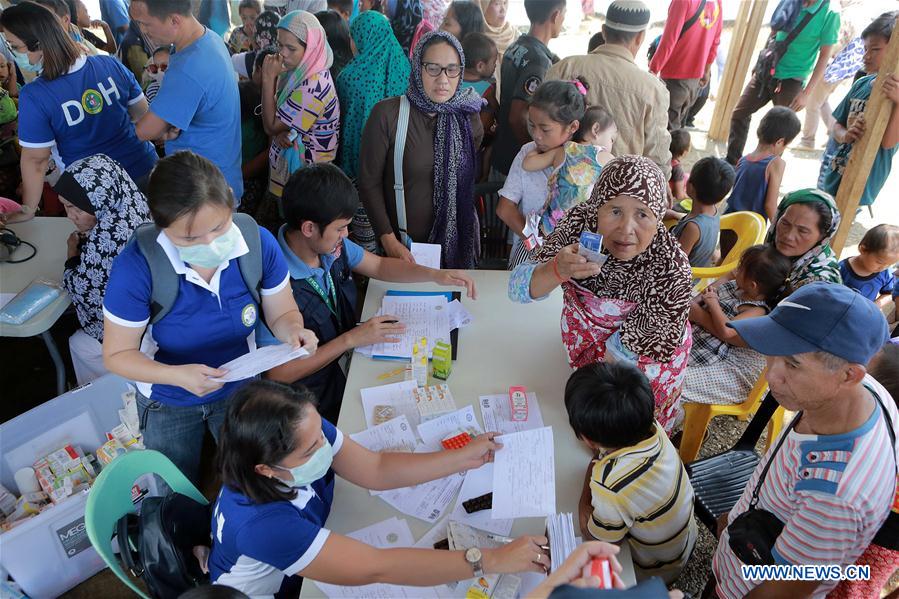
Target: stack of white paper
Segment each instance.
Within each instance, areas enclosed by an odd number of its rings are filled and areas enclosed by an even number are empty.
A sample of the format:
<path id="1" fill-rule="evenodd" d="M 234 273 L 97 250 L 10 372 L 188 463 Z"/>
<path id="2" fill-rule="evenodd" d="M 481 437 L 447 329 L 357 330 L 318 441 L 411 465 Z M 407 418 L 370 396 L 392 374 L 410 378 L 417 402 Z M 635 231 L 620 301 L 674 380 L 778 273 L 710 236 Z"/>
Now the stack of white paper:
<path id="1" fill-rule="evenodd" d="M 554 452 L 552 430 L 549 426 L 542 428 L 504 435 L 496 438 L 503 446 L 495 455 L 493 489 L 493 517 L 500 518 L 534 517 L 555 514 L 555 497 Z"/>
<path id="2" fill-rule="evenodd" d="M 551 571 L 554 571 L 567 559 L 577 546 L 577 540 L 575 534 L 572 513 L 562 513 L 548 516 L 546 520 L 551 557 Z"/>
<path id="3" fill-rule="evenodd" d="M 350 438 L 371 451 L 376 452 L 414 452 L 417 444 L 414 432 L 405 414 L 386 422 L 357 433 L 351 434 Z"/>
<path id="4" fill-rule="evenodd" d="M 465 474 L 457 473 L 449 476 L 410 487 L 378 492 L 378 496 L 390 505 L 402 513 L 412 516 L 430 523 L 435 523 L 441 518 L 452 503 L 462 485 Z M 418 445 L 417 452 L 428 451 L 424 446 Z"/>

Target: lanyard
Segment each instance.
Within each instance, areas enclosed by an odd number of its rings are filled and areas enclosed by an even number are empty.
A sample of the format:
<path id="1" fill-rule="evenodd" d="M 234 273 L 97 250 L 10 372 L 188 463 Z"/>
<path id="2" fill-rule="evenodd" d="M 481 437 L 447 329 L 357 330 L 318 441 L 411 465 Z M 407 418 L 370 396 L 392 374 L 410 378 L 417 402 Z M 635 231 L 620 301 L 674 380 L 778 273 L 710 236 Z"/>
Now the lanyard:
<path id="1" fill-rule="evenodd" d="M 336 288 L 329 270 L 326 274 L 328 287 L 329 285 L 330 296 L 323 290 L 314 277 L 309 277 L 305 279 L 306 281 L 325 303 L 331 313 L 339 319 L 339 305 L 337 299 Z"/>

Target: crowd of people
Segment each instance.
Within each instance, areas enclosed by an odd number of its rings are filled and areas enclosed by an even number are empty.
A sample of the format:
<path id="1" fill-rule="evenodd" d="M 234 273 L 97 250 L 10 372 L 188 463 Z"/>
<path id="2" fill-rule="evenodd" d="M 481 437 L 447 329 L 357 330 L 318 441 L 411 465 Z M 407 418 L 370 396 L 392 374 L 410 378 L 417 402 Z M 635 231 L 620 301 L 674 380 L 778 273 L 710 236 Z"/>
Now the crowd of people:
<path id="1" fill-rule="evenodd" d="M 694 493 L 675 445 L 686 403 L 741 403 L 762 375 L 780 406 L 797 413 L 757 469 L 734 509 L 721 522 L 706 597 L 874 597 L 899 567 L 898 445 L 899 354 L 883 314 L 899 291 L 892 269 L 899 258 L 899 226 L 881 223 L 864 234 L 858 255 L 839 261 L 830 243 L 845 218 L 834 201 L 855 144 L 865 132 L 865 107 L 880 92 L 893 106 L 859 205 L 871 206 L 884 186 L 899 144 L 899 74 L 879 74 L 899 11 L 860 25 L 827 0 L 781 0 L 772 18 L 770 45 L 779 53 L 776 65 L 756 67 L 732 115 L 726 157 L 703 157 L 686 170 L 691 120 L 708 96 L 723 28 L 722 0 L 673 0 L 645 71 L 635 61 L 646 42 L 651 12 L 642 0 L 614 0 L 586 54 L 559 59 L 547 46 L 564 28 L 567 0 L 523 0 L 530 26 L 524 33 L 507 21 L 508 0 L 240 0 L 238 27 L 229 25 L 226 2 L 178 0 L 104 0 L 102 20 L 92 20 L 82 0 L 24 0 L 0 13 L 0 194 L 18 198 L 20 212 L 3 216 L 11 224 L 61 207 L 77 229 L 68 239 L 63 280 L 81 325 L 69 344 L 79 385 L 111 371 L 136 383 L 143 444 L 166 455 L 190 480 L 199 481 L 204 433 L 214 437 L 223 487 L 214 508 L 210 579 L 252 596 L 289 596 L 303 577 L 345 586 L 377 582 L 429 586 L 486 573 L 543 572 L 550 563 L 543 536 L 525 536 L 477 556 L 437 550 L 378 550 L 326 529 L 336 474 L 372 491 L 409 486 L 483 465 L 501 448 L 488 432 L 461 450 L 419 454 L 371 453 L 336 428 L 346 383 L 344 360 L 354 349 L 396 339 L 404 324 L 385 314 L 357 324 L 359 278 L 461 287 L 474 299 L 483 228 L 474 186 L 489 182 L 497 191 L 496 216 L 508 226 L 509 300 L 535 302 L 562 288 L 561 341 L 573 372 L 563 393 L 573 433 L 593 454 L 581 489 L 579 523 L 586 543 L 534 595 L 568 597 L 590 555 L 615 556 L 614 544 L 629 543 L 637 577 L 674 583 L 695 547 Z M 742 578 L 735 521 L 762 509 L 779 523 L 766 564 L 870 564 L 870 581 L 765 581 Z M 222 365 L 262 345 L 302 346 L 312 355 L 274 367 L 262 381 L 221 382 Z M 749 212 L 770 225 L 764 242 L 729 257 L 737 267 L 697 293 L 693 269 L 720 265 L 737 242 L 721 219 Z M 816 187 L 793 184 L 784 150 L 802 133 L 801 144 L 811 146 L 820 119 L 829 129 Z M 416 265 L 411 242 L 440 245 L 441 269 Z M 769 103 L 752 152 L 744 155 L 752 115 Z M 602 260 L 586 257 L 581 240 L 599 234 Z M 832 112 L 827 99 L 841 81 L 856 78 Z"/>

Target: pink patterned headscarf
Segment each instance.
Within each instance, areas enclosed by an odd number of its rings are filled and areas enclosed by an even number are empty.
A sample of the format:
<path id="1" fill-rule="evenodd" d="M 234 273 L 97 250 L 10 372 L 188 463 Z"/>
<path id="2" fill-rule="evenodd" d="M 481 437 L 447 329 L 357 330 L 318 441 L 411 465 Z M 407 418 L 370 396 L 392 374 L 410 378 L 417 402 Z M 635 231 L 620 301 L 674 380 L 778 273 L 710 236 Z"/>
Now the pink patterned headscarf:
<path id="1" fill-rule="evenodd" d="M 277 27 L 291 33 L 306 46 L 305 54 L 299 65 L 291 73 L 283 73 L 281 81 L 284 85 L 278 85 L 281 90 L 292 90 L 310 75 L 330 68 L 333 62 L 333 53 L 327 41 L 325 32 L 318 20 L 313 14 L 305 11 L 297 10 L 288 13 L 280 19 Z M 281 102 L 279 97 L 279 106 Z"/>

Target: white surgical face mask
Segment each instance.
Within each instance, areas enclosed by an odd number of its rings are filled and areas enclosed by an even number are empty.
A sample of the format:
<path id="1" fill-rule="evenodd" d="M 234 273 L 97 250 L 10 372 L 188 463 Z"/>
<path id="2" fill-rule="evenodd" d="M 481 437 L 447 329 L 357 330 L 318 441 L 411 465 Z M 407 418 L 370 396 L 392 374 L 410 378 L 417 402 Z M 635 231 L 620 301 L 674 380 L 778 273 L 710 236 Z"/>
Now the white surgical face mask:
<path id="1" fill-rule="evenodd" d="M 326 439 L 321 447 L 311 456 L 307 462 L 299 466 L 292 468 L 287 468 L 280 466 L 274 467 L 290 472 L 293 480 L 289 485 L 297 488 L 307 486 L 324 477 L 331 467 L 333 459 L 333 454 L 332 447 Z"/>
<path id="2" fill-rule="evenodd" d="M 239 230 L 233 223 L 228 231 L 207 244 L 198 244 L 190 246 L 176 246 L 180 257 L 186 263 L 203 268 L 216 268 L 229 257 L 234 250 L 241 237 Z"/>

